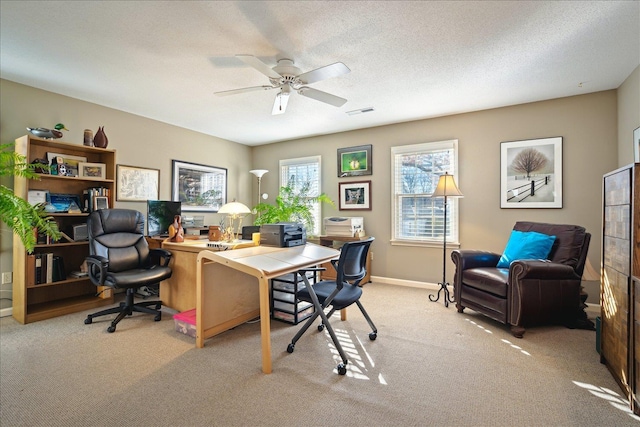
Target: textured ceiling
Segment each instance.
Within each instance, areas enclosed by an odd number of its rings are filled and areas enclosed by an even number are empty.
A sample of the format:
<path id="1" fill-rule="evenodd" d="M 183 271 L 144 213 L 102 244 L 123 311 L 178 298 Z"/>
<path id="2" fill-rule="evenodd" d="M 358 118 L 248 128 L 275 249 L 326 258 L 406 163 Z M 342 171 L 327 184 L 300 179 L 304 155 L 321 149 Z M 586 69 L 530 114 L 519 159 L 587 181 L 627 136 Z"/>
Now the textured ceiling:
<path id="1" fill-rule="evenodd" d="M 398 1 L 284 1 L 280 2 L 172 1 L 2 1 L 0 5 L 0 74 L 2 78 L 249 145 L 253 145 L 543 100 L 617 88 L 640 63 L 640 3 L 636 1 L 477 1 L 402 2 Z M 213 92 L 269 84 L 267 77 L 235 58 L 236 53 L 254 55 L 272 67 L 278 58 L 292 58 L 303 73 L 341 60 L 352 70 L 349 74 L 315 83 L 311 87 L 348 99 L 343 107 L 335 107 L 292 93 L 286 114 L 273 116 L 271 111 L 276 91 L 259 91 L 218 98 Z M 351 116 L 345 112 L 370 107 L 375 111 Z"/>

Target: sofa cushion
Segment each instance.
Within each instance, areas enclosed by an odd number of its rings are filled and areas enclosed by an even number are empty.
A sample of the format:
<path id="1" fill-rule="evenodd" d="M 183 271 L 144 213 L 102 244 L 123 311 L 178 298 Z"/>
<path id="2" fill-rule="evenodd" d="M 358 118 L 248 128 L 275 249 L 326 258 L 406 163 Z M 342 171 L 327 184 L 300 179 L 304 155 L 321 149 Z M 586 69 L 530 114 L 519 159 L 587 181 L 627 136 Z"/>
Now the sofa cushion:
<path id="1" fill-rule="evenodd" d="M 508 278 L 509 270 L 505 268 L 485 267 L 480 268 L 475 268 L 464 270 L 462 274 L 462 282 L 466 285 L 498 296 L 502 298 L 507 298 Z"/>
<path id="2" fill-rule="evenodd" d="M 509 268 L 512 261 L 524 259 L 547 259 L 556 237 L 545 234 L 536 232 L 524 232 L 516 230 L 512 230 L 511 234 L 503 253 L 497 265 L 498 268 Z"/>

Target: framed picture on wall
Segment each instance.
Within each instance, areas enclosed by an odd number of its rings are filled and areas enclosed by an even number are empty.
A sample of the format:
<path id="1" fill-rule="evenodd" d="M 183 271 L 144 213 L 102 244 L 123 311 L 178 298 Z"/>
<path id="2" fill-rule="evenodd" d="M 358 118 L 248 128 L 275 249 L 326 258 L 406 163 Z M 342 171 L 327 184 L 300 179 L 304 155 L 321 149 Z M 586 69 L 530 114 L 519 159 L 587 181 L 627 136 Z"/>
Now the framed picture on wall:
<path id="1" fill-rule="evenodd" d="M 121 165 L 117 165 L 116 174 L 116 201 L 138 201 L 159 200 L 159 183 L 160 169 L 145 168 L 133 166 Z"/>
<path id="2" fill-rule="evenodd" d="M 339 184 L 339 210 L 371 210 L 371 181 L 362 181 L 358 182 L 348 182 Z"/>
<path id="3" fill-rule="evenodd" d="M 372 175 L 372 145 L 364 145 L 337 149 L 337 165 L 338 177 L 344 177 L 368 175 Z"/>
<path id="4" fill-rule="evenodd" d="M 227 169 L 204 165 L 174 160 L 172 160 L 173 167 L 172 186 L 172 201 L 181 201 L 181 211 L 189 211 L 216 212 L 226 203 L 227 181 Z"/>
<path id="5" fill-rule="evenodd" d="M 562 208 L 562 137 L 552 137 L 539 139 L 505 142 L 501 142 L 500 199 L 502 208 Z"/>

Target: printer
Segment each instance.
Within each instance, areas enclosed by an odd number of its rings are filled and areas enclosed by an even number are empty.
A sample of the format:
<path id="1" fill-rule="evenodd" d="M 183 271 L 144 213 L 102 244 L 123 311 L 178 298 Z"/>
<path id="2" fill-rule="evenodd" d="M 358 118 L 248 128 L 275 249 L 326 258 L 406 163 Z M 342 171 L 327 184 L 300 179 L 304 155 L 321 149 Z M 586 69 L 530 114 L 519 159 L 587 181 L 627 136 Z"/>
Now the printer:
<path id="1" fill-rule="evenodd" d="M 303 224 L 297 223 L 282 223 L 268 224 L 260 225 L 260 245 L 282 247 L 289 247 L 298 246 L 306 244 L 306 230 Z"/>
<path id="2" fill-rule="evenodd" d="M 364 235 L 363 217 L 325 217 L 323 221 L 326 235 L 334 236 L 353 237 Z"/>

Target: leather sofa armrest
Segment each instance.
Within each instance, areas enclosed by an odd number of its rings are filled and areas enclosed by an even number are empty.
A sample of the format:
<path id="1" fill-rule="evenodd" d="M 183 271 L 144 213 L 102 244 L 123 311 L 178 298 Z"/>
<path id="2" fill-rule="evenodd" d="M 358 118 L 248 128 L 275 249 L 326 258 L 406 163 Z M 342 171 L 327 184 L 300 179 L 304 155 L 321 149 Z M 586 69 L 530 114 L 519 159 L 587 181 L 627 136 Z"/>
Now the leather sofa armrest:
<path id="1" fill-rule="evenodd" d="M 457 269 L 464 270 L 472 268 L 487 267 L 495 267 L 500 259 L 501 255 L 492 252 L 475 250 L 453 250 L 451 256 L 452 259 Z"/>
<path id="2" fill-rule="evenodd" d="M 580 280 L 580 278 L 571 266 L 563 264 L 551 262 L 547 260 L 518 260 L 511 263 L 509 276 L 513 284 L 519 280 L 529 279 L 550 280 Z"/>

